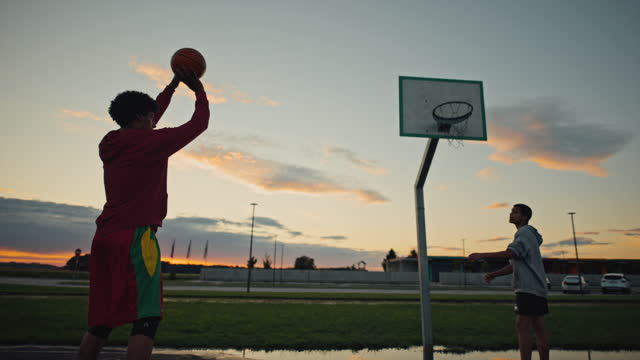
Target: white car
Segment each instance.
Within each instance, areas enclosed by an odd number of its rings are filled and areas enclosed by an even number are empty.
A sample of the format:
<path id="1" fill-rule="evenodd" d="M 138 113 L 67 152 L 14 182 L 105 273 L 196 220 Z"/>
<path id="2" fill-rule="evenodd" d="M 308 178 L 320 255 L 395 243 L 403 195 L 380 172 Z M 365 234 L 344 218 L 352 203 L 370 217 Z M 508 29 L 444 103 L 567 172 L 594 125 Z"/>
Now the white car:
<path id="1" fill-rule="evenodd" d="M 562 282 L 562 289 L 563 293 L 575 292 L 580 293 L 580 280 L 582 283 L 582 293 L 590 293 L 589 283 L 585 280 L 583 276 L 571 275 L 567 275 Z"/>
<path id="2" fill-rule="evenodd" d="M 603 275 L 600 285 L 601 287 L 601 291 L 603 294 L 609 292 L 618 291 L 623 292 L 628 294 L 631 293 L 631 282 L 621 273 L 608 273 Z"/>

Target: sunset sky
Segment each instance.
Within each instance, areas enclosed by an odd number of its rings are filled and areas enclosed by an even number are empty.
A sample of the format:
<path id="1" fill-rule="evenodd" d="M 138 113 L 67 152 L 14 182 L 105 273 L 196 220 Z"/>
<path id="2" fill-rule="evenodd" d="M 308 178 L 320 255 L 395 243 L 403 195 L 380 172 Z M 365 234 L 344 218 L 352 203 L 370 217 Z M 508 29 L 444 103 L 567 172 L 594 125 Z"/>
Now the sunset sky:
<path id="1" fill-rule="evenodd" d="M 512 204 L 523 202 L 535 211 L 531 222 L 544 237 L 543 255 L 553 257 L 574 257 L 570 212 L 574 210 L 580 257 L 640 259 L 640 150 L 638 109 L 640 49 L 637 45 L 639 1 L 357 1 L 40 1 L 1 1 L 0 6 L 0 79 L 0 262 L 17 261 L 63 264 L 77 247 L 88 253 L 97 217 L 105 201 L 97 144 L 108 131 L 118 128 L 106 111 L 111 100 L 123 90 L 139 90 L 154 96 L 172 79 L 168 60 L 176 49 L 193 46 L 206 56 L 208 67 L 203 79 L 213 113 L 208 131 L 169 160 L 169 214 L 158 236 L 165 261 L 176 239 L 175 261 L 185 261 L 187 244 L 192 241 L 191 262 L 201 262 L 205 241 L 209 241 L 207 264 L 245 264 L 248 256 L 252 206 L 255 201 L 254 253 L 260 267 L 265 253 L 272 254 L 275 236 L 285 246 L 284 263 L 290 267 L 297 256 L 311 256 L 318 267 L 350 266 L 364 260 L 370 270 L 380 270 L 380 263 L 390 247 L 403 257 L 416 247 L 414 184 L 427 139 L 399 137 L 399 75 L 483 81 L 488 141 L 467 141 L 459 148 L 440 141 L 425 187 L 428 254 L 458 256 L 472 252 L 503 250 L 516 232 L 507 219 Z M 194 99 L 184 86 L 178 90 L 158 127 L 179 125 L 191 118 Z"/>

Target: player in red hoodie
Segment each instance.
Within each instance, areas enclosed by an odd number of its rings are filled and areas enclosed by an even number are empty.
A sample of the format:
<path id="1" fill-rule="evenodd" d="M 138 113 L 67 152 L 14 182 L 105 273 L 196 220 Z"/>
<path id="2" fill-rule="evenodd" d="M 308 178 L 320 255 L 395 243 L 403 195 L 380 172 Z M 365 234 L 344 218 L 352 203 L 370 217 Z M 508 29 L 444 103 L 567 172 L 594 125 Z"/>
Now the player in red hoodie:
<path id="1" fill-rule="evenodd" d="M 134 91 L 126 91 L 116 96 L 109 108 L 109 113 L 120 129 L 109 132 L 102 140 L 99 146 L 99 154 L 103 163 L 106 200 L 102 213 L 96 221 L 97 228 L 91 247 L 88 331 L 84 336 L 78 354 L 78 359 L 97 359 L 101 347 L 105 344 L 112 329 L 124 324 L 133 324 L 129 340 L 127 359 L 149 359 L 153 348 L 153 341 L 163 309 L 160 251 L 155 233 L 167 214 L 167 172 L 168 158 L 188 144 L 207 129 L 209 120 L 209 104 L 202 84 L 192 71 L 177 70 L 177 74 L 155 100 L 146 94 Z M 180 81 L 196 93 L 195 110 L 190 120 L 179 127 L 154 130 Z"/>

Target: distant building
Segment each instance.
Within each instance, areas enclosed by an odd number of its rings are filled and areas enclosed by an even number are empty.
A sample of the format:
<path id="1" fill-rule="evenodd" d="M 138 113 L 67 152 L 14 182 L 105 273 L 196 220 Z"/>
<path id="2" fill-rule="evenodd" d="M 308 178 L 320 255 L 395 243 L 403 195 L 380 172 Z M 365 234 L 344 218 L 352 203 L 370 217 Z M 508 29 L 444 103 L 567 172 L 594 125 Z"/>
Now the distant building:
<path id="1" fill-rule="evenodd" d="M 437 256 L 429 256 L 429 270 L 430 280 L 434 282 L 439 282 L 439 272 L 453 272 L 462 271 L 462 267 L 466 259 L 467 258 L 461 257 Z M 419 269 L 418 264 L 418 259 L 415 257 L 402 257 L 402 258 L 389 259 L 386 266 L 389 272 L 418 272 Z"/>

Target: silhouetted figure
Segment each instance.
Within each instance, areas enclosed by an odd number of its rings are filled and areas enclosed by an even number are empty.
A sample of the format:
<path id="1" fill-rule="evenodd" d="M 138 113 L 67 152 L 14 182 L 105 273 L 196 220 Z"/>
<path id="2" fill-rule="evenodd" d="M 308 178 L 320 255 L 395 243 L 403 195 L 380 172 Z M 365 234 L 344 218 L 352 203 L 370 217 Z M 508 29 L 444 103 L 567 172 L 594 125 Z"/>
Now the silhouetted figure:
<path id="1" fill-rule="evenodd" d="M 150 359 L 155 334 L 162 315 L 163 305 L 160 254 L 156 233 L 167 213 L 167 172 L 168 158 L 188 144 L 208 128 L 209 104 L 202 84 L 194 73 L 179 69 L 173 79 L 154 101 L 146 94 L 134 91 L 127 91 L 120 94 L 111 102 L 109 113 L 121 128 L 110 132 L 102 139 L 99 148 L 100 157 L 103 163 L 106 203 L 101 214 L 96 221 L 97 228 L 91 247 L 88 329 L 79 348 L 78 359 L 96 359 L 113 328 L 129 323 L 133 324 L 128 344 L 127 359 Z M 153 130 L 169 104 L 172 96 L 180 81 L 187 85 L 196 95 L 195 110 L 190 120 L 179 127 Z"/>

